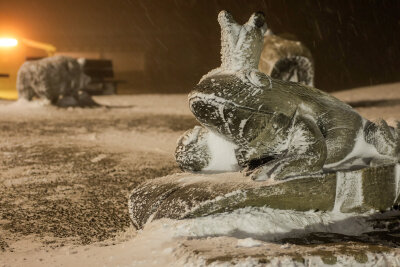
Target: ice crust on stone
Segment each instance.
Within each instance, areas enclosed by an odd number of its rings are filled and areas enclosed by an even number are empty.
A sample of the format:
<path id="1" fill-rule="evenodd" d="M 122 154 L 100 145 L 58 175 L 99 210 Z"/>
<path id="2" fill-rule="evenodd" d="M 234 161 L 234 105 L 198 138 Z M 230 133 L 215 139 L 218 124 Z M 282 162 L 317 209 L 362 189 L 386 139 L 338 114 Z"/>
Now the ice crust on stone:
<path id="1" fill-rule="evenodd" d="M 289 210 L 278 210 L 265 207 L 260 208 L 250 207 L 246 207 L 232 212 L 213 215 L 187 220 L 180 221 L 179 224 L 174 226 L 176 230 L 175 236 L 203 237 L 212 236 L 232 236 L 238 238 L 250 237 L 265 241 L 272 241 L 288 237 L 296 237 L 313 232 L 326 232 L 343 234 L 348 235 L 359 235 L 365 232 L 374 230 L 365 218 L 371 213 L 366 213 L 362 215 L 352 213 L 328 212 L 317 212 L 311 211 L 305 212 L 301 212 Z M 345 221 L 346 228 L 339 222 Z"/>

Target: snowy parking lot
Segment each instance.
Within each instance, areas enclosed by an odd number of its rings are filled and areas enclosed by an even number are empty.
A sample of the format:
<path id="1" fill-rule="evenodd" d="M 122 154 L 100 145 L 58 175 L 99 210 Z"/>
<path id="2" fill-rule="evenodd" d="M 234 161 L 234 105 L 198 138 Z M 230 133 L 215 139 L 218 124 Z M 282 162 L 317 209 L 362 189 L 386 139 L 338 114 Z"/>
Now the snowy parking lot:
<path id="1" fill-rule="evenodd" d="M 176 95 L 125 95 L 99 96 L 95 100 L 103 106 L 92 108 L 70 108 L 64 109 L 40 104 L 6 101 L 0 102 L 0 266 L 58 266 L 75 263 L 74 266 L 100 265 L 164 265 L 175 261 L 181 264 L 205 264 L 243 261 L 249 264 L 274 262 L 280 257 L 283 263 L 304 263 L 305 256 L 323 258 L 324 263 L 346 262 L 347 258 L 363 263 L 368 261 L 383 264 L 386 259 L 394 260 L 399 254 L 399 250 L 383 242 L 368 242 L 344 236 L 308 236 L 309 239 L 287 240 L 282 244 L 255 240 L 245 236 L 241 239 L 232 237 L 184 238 L 180 237 L 174 241 L 174 232 L 175 222 L 156 222 L 149 225 L 139 234 L 131 227 L 127 205 L 129 192 L 142 181 L 180 172 L 173 156 L 177 139 L 185 131 L 198 124 L 187 106 L 187 94 Z M 334 95 L 352 105 L 365 117 L 372 120 L 383 118 L 393 125 L 400 116 L 400 83 L 339 92 Z M 393 237 L 393 244 L 400 241 L 397 237 Z M 333 259 L 336 254 L 341 257 Z"/>

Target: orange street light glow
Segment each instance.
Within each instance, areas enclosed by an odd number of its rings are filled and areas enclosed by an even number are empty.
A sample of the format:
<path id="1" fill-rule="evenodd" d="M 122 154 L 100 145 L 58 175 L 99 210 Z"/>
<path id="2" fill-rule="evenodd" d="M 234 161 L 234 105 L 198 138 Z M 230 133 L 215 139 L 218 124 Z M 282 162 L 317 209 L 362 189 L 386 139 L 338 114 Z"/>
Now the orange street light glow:
<path id="1" fill-rule="evenodd" d="M 13 38 L 0 38 L 0 47 L 13 47 L 18 45 L 18 40 Z"/>

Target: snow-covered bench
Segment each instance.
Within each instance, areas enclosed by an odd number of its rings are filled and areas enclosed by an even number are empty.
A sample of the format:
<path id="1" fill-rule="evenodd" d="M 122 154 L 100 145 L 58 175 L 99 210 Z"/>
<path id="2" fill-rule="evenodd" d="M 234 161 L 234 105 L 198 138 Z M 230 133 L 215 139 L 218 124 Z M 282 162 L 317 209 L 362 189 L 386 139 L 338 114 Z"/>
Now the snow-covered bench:
<path id="1" fill-rule="evenodd" d="M 83 59 L 79 61 L 82 65 L 84 73 L 91 78 L 91 82 L 87 85 L 85 89 L 88 93 L 92 95 L 99 94 L 112 94 L 116 93 L 117 87 L 119 83 L 124 83 L 124 81 L 115 79 L 113 67 L 113 64 L 111 60 L 103 59 Z"/>

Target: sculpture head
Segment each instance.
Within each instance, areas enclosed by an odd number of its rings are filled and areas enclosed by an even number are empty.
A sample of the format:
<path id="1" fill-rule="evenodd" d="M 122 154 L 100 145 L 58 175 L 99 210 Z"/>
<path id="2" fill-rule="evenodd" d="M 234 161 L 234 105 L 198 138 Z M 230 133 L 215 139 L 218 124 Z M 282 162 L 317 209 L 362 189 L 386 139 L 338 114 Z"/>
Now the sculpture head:
<path id="1" fill-rule="evenodd" d="M 265 22 L 265 15 L 261 12 L 253 13 L 247 22 L 240 26 L 233 18 L 231 14 L 226 11 L 221 11 L 218 16 L 218 21 L 221 27 L 221 68 L 235 71 L 240 69 L 251 68 L 257 69 L 258 67 L 260 55 L 263 47 L 263 37 L 267 29 Z"/>

